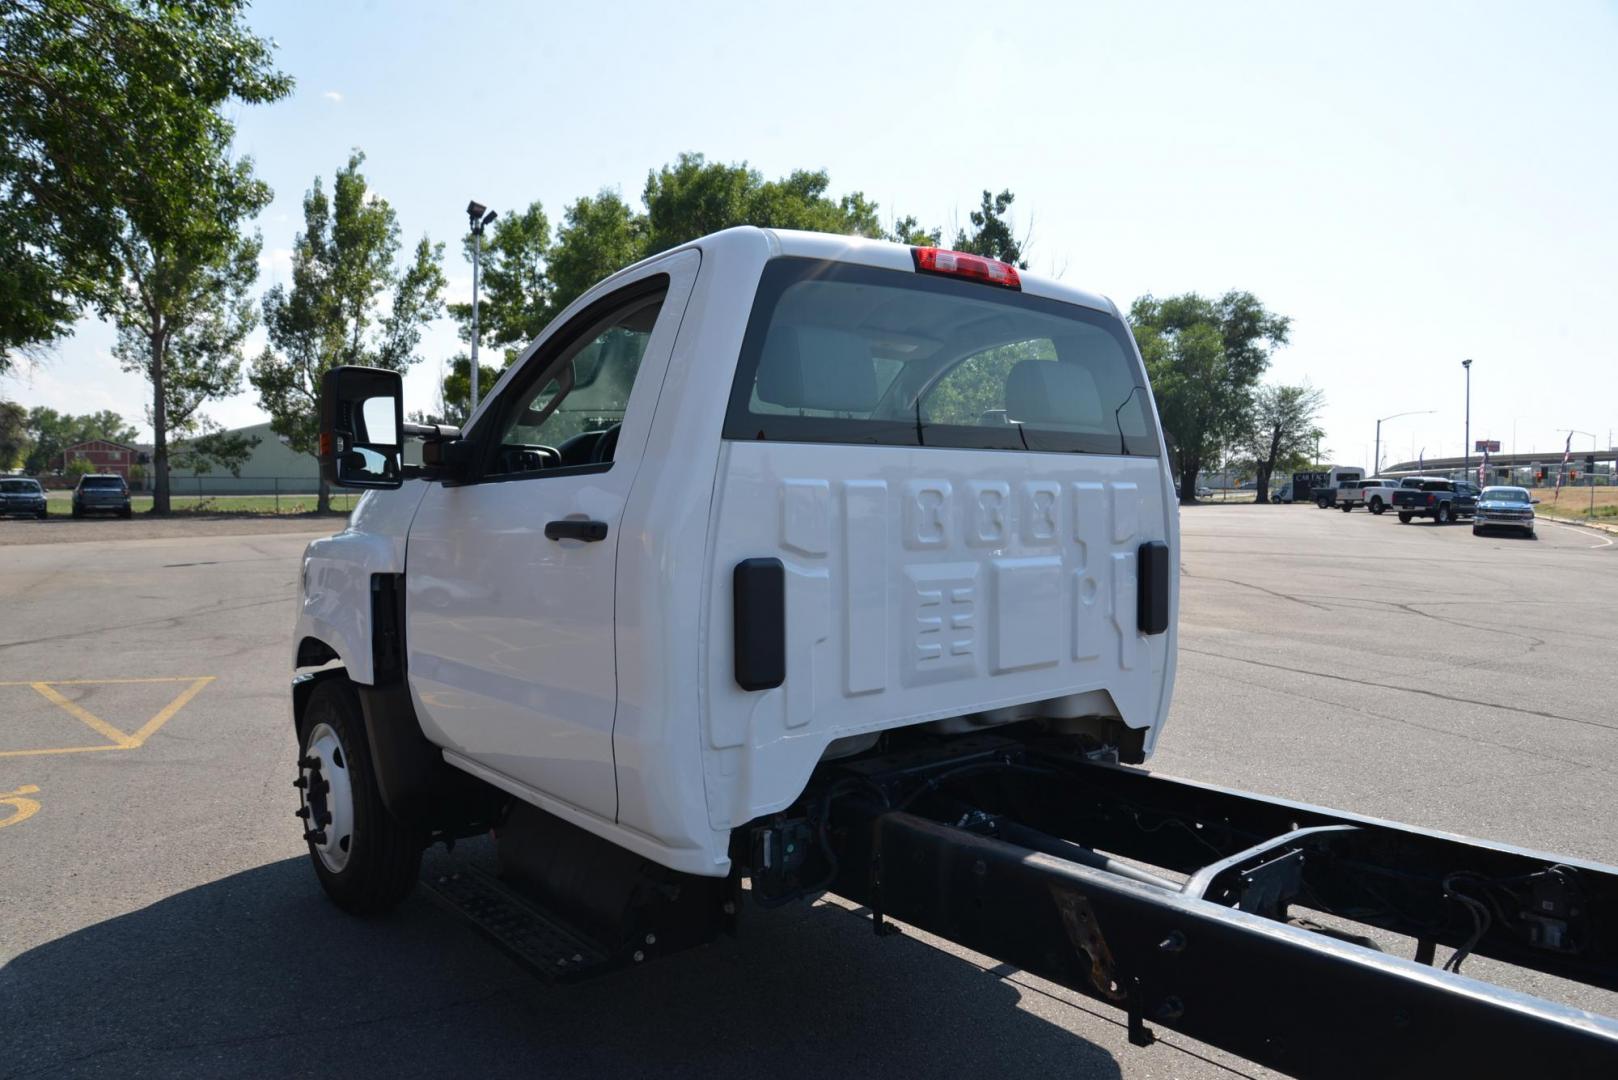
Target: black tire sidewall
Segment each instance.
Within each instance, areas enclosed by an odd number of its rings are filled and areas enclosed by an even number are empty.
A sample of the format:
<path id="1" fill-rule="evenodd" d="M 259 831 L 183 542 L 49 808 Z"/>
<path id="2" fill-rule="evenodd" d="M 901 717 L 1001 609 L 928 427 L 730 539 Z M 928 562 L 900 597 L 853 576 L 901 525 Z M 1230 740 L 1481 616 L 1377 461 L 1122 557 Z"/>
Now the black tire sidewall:
<path id="1" fill-rule="evenodd" d="M 299 757 L 306 756 L 310 733 L 324 722 L 338 737 L 346 761 L 353 801 L 353 837 L 347 862 L 339 872 L 328 868 L 310 843 L 309 856 L 325 893 L 343 910 L 360 915 L 378 914 L 392 908 L 409 893 L 418 875 L 424 837 L 400 825 L 388 811 L 382 801 L 358 698 L 353 686 L 344 679 L 329 679 L 314 688 L 299 723 Z"/>

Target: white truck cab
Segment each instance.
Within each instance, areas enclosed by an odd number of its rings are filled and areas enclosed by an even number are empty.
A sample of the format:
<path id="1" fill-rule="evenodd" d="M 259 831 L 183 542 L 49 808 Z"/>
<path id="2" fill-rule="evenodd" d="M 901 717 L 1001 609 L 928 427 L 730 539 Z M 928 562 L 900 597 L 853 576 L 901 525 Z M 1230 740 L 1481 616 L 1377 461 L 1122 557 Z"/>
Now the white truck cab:
<path id="1" fill-rule="evenodd" d="M 1172 484 L 1144 367 L 1118 310 L 1105 299 L 972 254 L 745 227 L 706 237 L 615 274 L 566 310 L 505 374 L 462 431 L 404 423 L 397 373 L 342 367 L 327 375 L 321 406 L 322 469 L 338 484 L 370 488 L 342 533 L 308 546 L 295 642 L 298 815 L 322 886 L 346 910 L 378 913 L 412 889 L 425 845 L 493 831 L 499 875 L 472 861 L 426 886 L 546 979 L 611 970 L 735 930 L 743 899 L 764 909 L 831 890 L 864 907 L 880 932 L 898 918 L 1126 1012 L 1131 1043 L 1151 1042 L 1150 1020 L 1297 1076 L 1529 1074 L 1551 1060 L 1569 1075 L 1614 1075 L 1618 1023 L 1459 976 L 1472 951 L 1555 976 L 1618 988 L 1618 870 L 1130 769 L 1154 749 L 1174 684 L 1179 540 Z M 1417 941 L 1413 960 L 1293 920 L 1294 903 Z M 403 435 L 423 438 L 421 467 L 404 465 Z M 1455 950 L 1441 973 L 1431 966 L 1437 946 Z"/>
<path id="2" fill-rule="evenodd" d="M 514 362 L 456 438 L 429 441 L 425 475 L 403 477 L 396 430 L 379 439 L 336 435 L 350 468 L 333 471 L 338 482 L 385 487 L 362 498 L 346 531 L 308 546 L 296 640 L 297 665 L 334 661 L 369 705 L 368 726 L 416 728 L 444 764 L 626 849 L 691 875 L 728 876 L 732 830 L 794 804 L 820 762 L 869 751 L 897 728 L 954 736 L 1009 725 L 1068 734 L 1137 761 L 1149 753 L 1168 707 L 1173 679 L 1178 529 L 1164 447 L 1142 363 L 1118 309 L 1105 298 L 972 256 L 844 237 L 740 228 L 704 238 L 616 273 L 575 302 Z M 370 372 L 360 401 L 327 402 L 347 416 L 400 418 L 396 379 Z M 407 693 L 377 694 L 392 679 Z"/>

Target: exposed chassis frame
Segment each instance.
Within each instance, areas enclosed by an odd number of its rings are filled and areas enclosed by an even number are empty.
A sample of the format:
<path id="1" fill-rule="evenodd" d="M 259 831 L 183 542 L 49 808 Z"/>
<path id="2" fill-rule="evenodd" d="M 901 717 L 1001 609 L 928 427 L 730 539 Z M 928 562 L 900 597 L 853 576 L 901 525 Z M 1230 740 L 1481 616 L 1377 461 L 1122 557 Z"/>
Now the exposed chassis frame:
<path id="1" fill-rule="evenodd" d="M 1433 1075 L 1618 1075 L 1618 1021 L 1431 966 L 1439 944 L 1596 986 L 1618 990 L 1618 869 L 1090 761 L 1069 751 L 985 738 L 960 741 L 943 761 L 936 750 L 867 759 L 830 769 L 804 802 L 831 865 L 831 890 L 870 907 L 879 933 L 889 915 L 1126 1011 L 1133 1043 L 1151 1043 L 1150 1021 L 1291 1075 L 1310 1077 Z M 1418 939 L 1414 960 L 1380 952 L 1368 938 L 1286 922 L 1292 903 Z"/>

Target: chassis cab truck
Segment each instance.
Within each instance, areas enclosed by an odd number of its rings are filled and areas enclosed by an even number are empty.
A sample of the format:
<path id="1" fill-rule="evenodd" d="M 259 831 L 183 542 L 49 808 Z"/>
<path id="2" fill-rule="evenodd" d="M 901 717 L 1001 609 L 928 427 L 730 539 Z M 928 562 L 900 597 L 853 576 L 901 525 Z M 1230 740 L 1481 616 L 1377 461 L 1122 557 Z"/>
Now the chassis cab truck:
<path id="1" fill-rule="evenodd" d="M 298 813 L 320 883 L 339 906 L 362 915 L 390 908 L 415 886 L 425 845 L 493 831 L 501 873 L 446 875 L 430 888 L 546 976 L 581 977 L 735 931 L 742 907 L 767 908 L 832 891 L 868 906 L 879 931 L 902 919 L 1122 1009 L 1138 1044 L 1162 1024 L 1299 1076 L 1542 1068 L 1618 1070 L 1618 1023 L 1459 975 L 1473 953 L 1618 990 L 1618 874 L 1611 869 L 1143 772 L 1164 723 L 1174 682 L 1179 540 L 1173 488 L 1150 386 L 1127 325 L 1108 299 L 968 254 L 822 235 L 740 228 L 707 237 L 622 270 L 580 298 L 522 353 L 461 430 L 405 423 L 397 374 L 347 367 L 328 375 L 322 402 L 322 466 L 334 483 L 367 489 L 344 531 L 307 548 L 294 651 Z M 1305 910 L 1410 939 L 1409 957 L 1306 921 Z M 422 466 L 403 465 L 404 438 L 422 438 Z"/>

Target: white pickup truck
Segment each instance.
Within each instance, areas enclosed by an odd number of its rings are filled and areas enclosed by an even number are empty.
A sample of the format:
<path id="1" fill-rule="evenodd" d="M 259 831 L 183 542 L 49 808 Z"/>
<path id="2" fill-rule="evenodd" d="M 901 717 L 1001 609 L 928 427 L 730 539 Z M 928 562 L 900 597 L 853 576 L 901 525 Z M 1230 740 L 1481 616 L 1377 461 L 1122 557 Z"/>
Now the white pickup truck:
<path id="1" fill-rule="evenodd" d="M 404 424 L 400 376 L 362 367 L 329 372 L 321 405 L 322 469 L 337 484 L 368 489 L 343 532 L 308 546 L 293 650 L 298 814 L 317 877 L 334 902 L 359 915 L 385 911 L 415 886 L 425 845 L 493 832 L 502 874 L 446 874 L 427 885 L 541 974 L 574 976 L 640 962 L 736 928 L 744 902 L 764 909 L 833 890 L 867 907 L 879 931 L 900 918 L 1124 1010 L 1133 1042 L 1150 1042 L 1149 1020 L 1301 1076 L 1561 1070 L 1613 1074 L 1618 1024 L 1433 969 L 1435 944 L 1590 982 L 1610 977 L 1618 871 L 1140 771 L 1162 730 L 1174 679 L 1180 533 L 1167 457 L 1144 367 L 1120 311 L 1104 297 L 969 254 L 838 237 L 741 227 L 687 244 L 612 275 L 564 311 L 502 377 L 462 430 Z M 1291 903 L 1420 937 L 1416 958 L 1392 956 L 1290 923 Z M 1454 890 L 1471 890 L 1511 916 L 1482 931 Z M 404 465 L 405 437 L 423 438 L 421 466 Z"/>
<path id="2" fill-rule="evenodd" d="M 1393 505 L 1392 492 L 1400 486 L 1401 481 L 1397 479 L 1374 478 L 1344 482 L 1336 491 L 1336 504 L 1346 513 L 1358 506 L 1363 506 L 1374 514 L 1379 515 Z"/>

